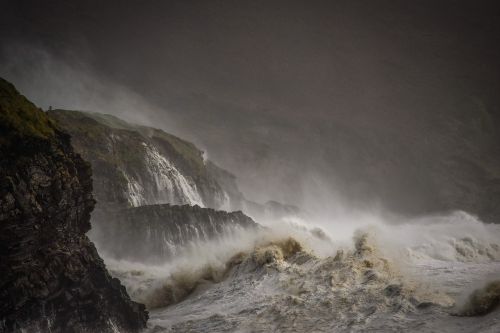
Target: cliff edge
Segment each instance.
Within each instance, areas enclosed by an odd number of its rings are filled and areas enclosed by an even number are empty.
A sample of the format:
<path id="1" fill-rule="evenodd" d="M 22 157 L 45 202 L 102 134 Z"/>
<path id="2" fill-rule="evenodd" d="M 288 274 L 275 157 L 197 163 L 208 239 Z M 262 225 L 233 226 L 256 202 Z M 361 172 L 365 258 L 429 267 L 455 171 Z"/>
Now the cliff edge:
<path id="1" fill-rule="evenodd" d="M 71 147 L 69 135 L 63 132 L 39 109 L 18 92 L 13 85 L 0 78 L 0 273 L 0 332 L 112 332 L 120 329 L 135 333 L 146 326 L 147 314 L 143 305 L 131 301 L 125 289 L 116 278 L 111 277 L 92 243 L 85 234 L 90 228 L 90 214 L 94 207 L 95 202 L 92 196 L 92 182 L 90 166 Z"/>

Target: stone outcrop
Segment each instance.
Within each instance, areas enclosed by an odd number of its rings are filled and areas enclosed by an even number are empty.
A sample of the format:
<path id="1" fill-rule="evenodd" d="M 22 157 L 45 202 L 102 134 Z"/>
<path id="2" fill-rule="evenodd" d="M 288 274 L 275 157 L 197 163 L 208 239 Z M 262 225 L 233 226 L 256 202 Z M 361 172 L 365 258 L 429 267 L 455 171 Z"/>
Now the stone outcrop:
<path id="1" fill-rule="evenodd" d="M 94 178 L 94 193 L 98 203 L 97 210 L 101 213 L 106 213 L 112 219 L 116 211 L 126 208 L 160 204 L 183 205 L 190 205 L 229 211 L 241 210 L 255 219 L 259 220 L 279 219 L 286 216 L 301 214 L 300 210 L 296 207 L 272 201 L 262 204 L 247 200 L 238 188 L 236 178 L 233 174 L 221 168 L 211 161 L 203 159 L 203 152 L 191 143 L 158 129 L 133 124 L 111 115 L 89 112 L 61 110 L 53 110 L 48 112 L 50 118 L 71 135 L 74 149 L 92 164 Z M 106 219 L 92 221 L 97 226 Z"/>
<path id="2" fill-rule="evenodd" d="M 101 212 L 95 216 L 96 222 L 91 236 L 101 251 L 112 258 L 144 262 L 162 262 L 180 253 L 191 244 L 206 241 L 215 240 L 230 236 L 244 229 L 256 229 L 260 226 L 240 211 L 232 212 L 218 211 L 213 209 L 187 205 L 179 206 L 164 204 L 160 205 L 152 205 L 125 209 L 113 213 Z"/>
<path id="3" fill-rule="evenodd" d="M 139 332 L 145 325 L 148 316 L 143 305 L 131 301 L 125 289 L 117 279 L 111 277 L 92 243 L 85 234 L 90 228 L 90 214 L 94 206 L 90 165 L 74 152 L 68 135 L 61 131 L 47 115 L 18 93 L 10 83 L 0 78 L 0 288 L 0 332 L 112 332 L 118 329 L 130 332 Z"/>
<path id="4" fill-rule="evenodd" d="M 49 116 L 72 136 L 72 143 L 76 151 L 92 164 L 94 172 L 94 189 L 99 208 L 119 208 L 168 203 L 178 205 L 187 204 L 226 210 L 231 210 L 229 195 L 220 185 L 207 167 L 203 157 L 203 152 L 191 143 L 158 129 L 128 123 L 111 115 L 87 112 L 60 110 L 49 111 Z"/>

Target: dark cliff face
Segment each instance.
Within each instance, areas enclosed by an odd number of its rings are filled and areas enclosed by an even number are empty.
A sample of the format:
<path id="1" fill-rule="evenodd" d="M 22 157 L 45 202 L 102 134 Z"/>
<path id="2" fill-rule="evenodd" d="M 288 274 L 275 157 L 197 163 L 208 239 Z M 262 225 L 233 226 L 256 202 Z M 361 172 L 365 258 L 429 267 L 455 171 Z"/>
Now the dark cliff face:
<path id="1" fill-rule="evenodd" d="M 113 116 L 96 113 L 61 110 L 48 111 L 50 118 L 54 120 L 72 136 L 72 143 L 77 151 L 92 164 L 94 176 L 94 191 L 98 204 L 97 209 L 110 211 L 111 216 L 115 209 L 161 204 L 184 205 L 195 205 L 228 211 L 242 210 L 256 219 L 278 219 L 288 215 L 298 215 L 298 209 L 275 202 L 263 204 L 248 201 L 238 188 L 235 176 L 208 160 L 204 160 L 201 151 L 192 144 L 158 129 L 131 124 Z"/>
<path id="2" fill-rule="evenodd" d="M 92 196 L 91 167 L 78 155 L 73 152 L 68 135 L 60 131 L 46 115 L 18 93 L 12 85 L 0 78 L 0 273 L 0 332 L 22 331 L 29 332 L 112 332 L 115 327 L 134 333 L 145 326 L 147 315 L 143 305 L 131 301 L 120 281 L 109 275 L 93 244 L 85 234 L 90 228 L 90 215 L 95 202 Z"/>
<path id="3" fill-rule="evenodd" d="M 48 113 L 53 119 L 72 136 L 72 142 L 76 151 L 92 164 L 94 172 L 94 183 L 95 195 L 100 208 L 113 208 L 135 207 L 144 205 L 168 203 L 173 204 L 186 204 L 230 210 L 228 195 L 207 168 L 201 151 L 192 144 L 160 130 L 148 127 L 130 124 L 113 116 L 95 113 L 59 110 L 54 110 Z"/>
<path id="4" fill-rule="evenodd" d="M 234 212 L 228 212 L 188 205 L 176 206 L 163 204 L 129 208 L 118 211 L 111 215 L 107 214 L 99 215 L 95 217 L 97 221 L 96 226 L 92 231 L 92 237 L 102 252 L 114 258 L 145 262 L 160 262 L 179 254 L 188 246 L 194 242 L 215 240 L 226 237 L 245 229 L 256 229 L 260 226 L 240 211 Z M 99 219 L 105 219 L 104 223 L 99 223 Z"/>

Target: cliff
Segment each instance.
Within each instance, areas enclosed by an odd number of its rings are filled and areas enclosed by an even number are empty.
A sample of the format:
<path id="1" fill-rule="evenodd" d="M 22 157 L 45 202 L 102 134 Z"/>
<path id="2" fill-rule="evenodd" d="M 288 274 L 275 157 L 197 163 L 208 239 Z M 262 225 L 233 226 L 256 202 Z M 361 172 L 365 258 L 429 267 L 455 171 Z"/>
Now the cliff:
<path id="1" fill-rule="evenodd" d="M 13 85 L 0 78 L 0 273 L 0 332 L 114 332 L 117 328 L 130 332 L 137 332 L 145 326 L 147 315 L 144 306 L 131 301 L 124 288 L 117 279 L 111 277 L 92 243 L 85 234 L 90 228 L 90 215 L 95 202 L 92 196 L 91 167 L 71 148 L 69 136 L 60 130 L 44 113 L 16 91 Z"/>
<path id="2" fill-rule="evenodd" d="M 62 110 L 48 111 L 49 117 L 70 134 L 76 151 L 92 164 L 94 179 L 94 193 L 98 203 L 97 209 L 108 211 L 108 215 L 113 215 L 114 211 L 126 208 L 160 204 L 189 205 L 228 211 L 242 210 L 254 218 L 263 219 L 280 218 L 287 215 L 298 214 L 298 208 L 285 205 L 273 201 L 263 204 L 248 201 L 240 191 L 235 176 L 212 162 L 203 158 L 203 152 L 191 143 L 176 137 L 159 129 L 128 123 L 114 116 L 100 113 Z"/>
<path id="3" fill-rule="evenodd" d="M 92 238 L 103 253 L 114 258 L 145 262 L 163 262 L 167 259 L 173 257 L 194 242 L 201 242 L 219 239 L 245 229 L 255 229 L 259 227 L 253 220 L 239 211 L 235 212 L 228 212 L 188 205 L 176 206 L 161 204 L 123 209 L 111 215 L 107 214 L 94 216 L 97 222 L 92 232 Z M 102 223 L 99 219 L 105 219 Z"/>
<path id="4" fill-rule="evenodd" d="M 75 150 L 91 163 L 94 171 L 94 186 L 96 199 L 101 208 L 118 208 L 167 203 L 180 205 L 187 204 L 220 209 L 230 210 L 229 196 L 206 167 L 202 152 L 192 144 L 158 129 L 131 124 L 113 116 L 96 113 L 60 110 L 49 111 L 49 116 L 71 135 Z"/>

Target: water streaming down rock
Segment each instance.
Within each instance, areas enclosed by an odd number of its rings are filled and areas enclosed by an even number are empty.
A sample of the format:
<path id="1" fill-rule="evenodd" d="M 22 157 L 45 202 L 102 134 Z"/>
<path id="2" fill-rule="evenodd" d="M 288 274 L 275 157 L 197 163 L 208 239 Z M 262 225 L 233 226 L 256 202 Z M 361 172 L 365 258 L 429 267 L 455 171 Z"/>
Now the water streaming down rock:
<path id="1" fill-rule="evenodd" d="M 188 179 L 163 155 L 153 146 L 143 142 L 142 144 L 145 150 L 144 158 L 146 177 L 142 175 L 135 177 L 124 173 L 125 178 L 127 179 L 128 201 L 130 205 L 135 207 L 154 204 L 165 203 L 181 204 L 186 203 L 192 205 L 205 206 L 194 183 L 190 183 Z M 153 181 L 148 185 L 148 179 Z"/>
<path id="2" fill-rule="evenodd" d="M 230 194 L 226 192 L 210 172 L 219 168 L 212 163 L 208 169 L 202 152 L 192 144 L 160 130 L 148 127 L 130 124 L 113 116 L 95 113 L 59 110 L 49 111 L 50 116 L 72 135 L 72 143 L 77 151 L 92 164 L 94 171 L 94 181 L 95 195 L 98 202 L 98 209 L 122 208 L 165 203 L 180 205 L 186 204 L 204 207 L 231 209 L 238 206 L 238 198 L 230 198 Z"/>
<path id="3" fill-rule="evenodd" d="M 238 188 L 235 176 L 205 158 L 202 152 L 192 144 L 158 129 L 128 123 L 114 116 L 96 113 L 60 110 L 49 111 L 49 115 L 71 134 L 75 150 L 91 163 L 94 170 L 94 191 L 98 202 L 97 209 L 110 210 L 121 208 L 165 203 L 177 205 L 187 204 L 229 211 L 242 210 L 248 215 L 258 220 L 279 219 L 288 216 L 301 214 L 300 210 L 296 207 L 272 201 L 263 204 L 247 200 Z"/>
<path id="4" fill-rule="evenodd" d="M 94 215 L 95 229 L 90 235 L 98 244 L 113 274 L 121 279 L 134 299 L 153 309 L 151 327 L 154 332 L 276 332 L 413 331 L 455 331 L 459 328 L 497 332 L 500 325 L 490 316 L 483 321 L 464 321 L 452 318 L 454 299 L 479 274 L 500 274 L 500 246 L 495 238 L 498 232 L 465 213 L 452 214 L 449 221 L 413 221 L 406 227 L 386 226 L 357 233 L 353 247 L 323 256 L 307 248 L 328 243 L 327 249 L 338 248 L 330 234 L 319 228 L 293 223 L 277 234 L 266 228 L 261 228 L 243 214 L 219 212 L 202 206 L 223 209 L 242 209 L 260 221 L 286 220 L 290 216 L 308 217 L 296 207 L 270 202 L 263 204 L 247 201 L 238 189 L 234 176 L 203 158 L 202 154 L 192 145 L 158 130 L 129 124 L 111 116 L 58 110 L 52 113 L 54 118 L 65 125 L 72 134 L 78 150 L 90 159 L 98 174 L 94 182 L 101 207 Z M 474 298 L 474 304 L 487 304 L 493 318 L 496 314 L 496 290 L 491 288 Z M 161 202 L 196 204 L 199 206 L 148 205 Z M 421 282 L 427 280 L 442 280 L 432 288 Z M 399 258 L 389 258 L 388 253 L 399 253 Z M 415 283 L 415 276 L 422 280 Z"/>

